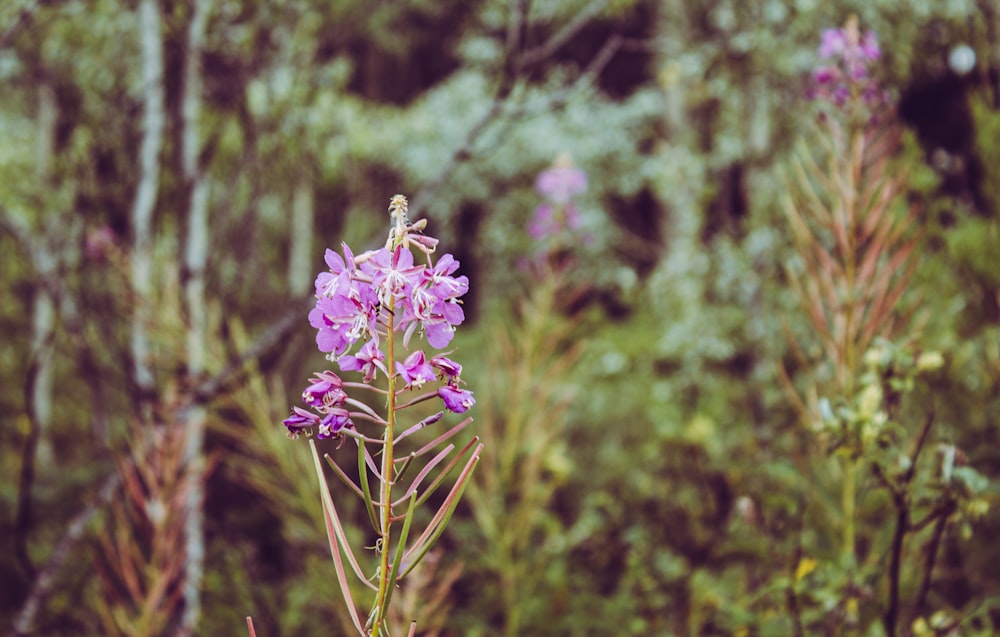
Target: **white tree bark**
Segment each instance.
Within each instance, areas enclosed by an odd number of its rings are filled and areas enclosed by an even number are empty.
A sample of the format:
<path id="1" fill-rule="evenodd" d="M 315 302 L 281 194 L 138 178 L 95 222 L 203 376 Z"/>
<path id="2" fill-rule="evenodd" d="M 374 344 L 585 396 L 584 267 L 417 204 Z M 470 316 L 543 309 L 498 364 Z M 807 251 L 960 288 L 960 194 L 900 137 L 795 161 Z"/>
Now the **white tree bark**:
<path id="1" fill-rule="evenodd" d="M 208 332 L 205 298 L 205 271 L 207 265 L 210 233 L 208 220 L 209 182 L 200 162 L 202 138 L 200 123 L 203 99 L 201 58 L 204 47 L 206 25 L 211 6 L 210 0 L 194 0 L 192 17 L 188 27 L 182 98 L 182 168 L 185 182 L 190 190 L 187 242 L 185 247 L 184 262 L 186 273 L 184 292 L 188 320 L 187 347 L 187 373 L 194 382 L 205 373 L 205 356 Z M 184 457 L 185 465 L 189 467 L 184 537 L 187 560 L 183 584 L 184 610 L 178 635 L 186 636 L 195 635 L 201 611 L 201 586 L 204 567 L 204 534 L 203 525 L 205 408 L 200 404 L 194 404 L 183 412 L 181 425 L 186 428 Z"/>
<path id="2" fill-rule="evenodd" d="M 57 260 L 46 240 L 49 229 L 45 223 L 33 252 L 33 258 L 38 277 L 42 284 L 38 286 L 34 300 L 32 319 L 32 355 L 36 362 L 36 374 L 32 389 L 32 411 L 39 429 L 36 457 L 39 466 L 54 466 L 54 455 L 51 440 L 53 373 L 53 354 L 50 342 L 55 331 L 56 315 L 52 286 L 57 275 Z M 49 81 L 41 81 L 38 86 L 38 104 L 36 150 L 36 175 L 40 192 L 49 192 L 52 184 L 52 162 L 55 146 L 55 134 L 58 116 L 58 106 L 55 93 Z"/>
<path id="3" fill-rule="evenodd" d="M 135 302 L 132 320 L 131 350 L 133 358 L 133 379 L 140 396 L 140 413 L 145 419 L 151 416 L 149 399 L 155 392 L 155 383 L 147 328 L 153 313 L 150 296 L 153 287 L 152 256 L 152 221 L 159 185 L 160 159 L 165 119 L 163 76 L 163 42 L 161 19 L 156 0 L 141 0 L 139 5 L 138 24 L 142 55 L 142 91 L 144 107 L 143 132 L 139 156 L 140 177 L 133 204 L 132 216 L 134 237 L 131 258 L 131 273 Z"/>

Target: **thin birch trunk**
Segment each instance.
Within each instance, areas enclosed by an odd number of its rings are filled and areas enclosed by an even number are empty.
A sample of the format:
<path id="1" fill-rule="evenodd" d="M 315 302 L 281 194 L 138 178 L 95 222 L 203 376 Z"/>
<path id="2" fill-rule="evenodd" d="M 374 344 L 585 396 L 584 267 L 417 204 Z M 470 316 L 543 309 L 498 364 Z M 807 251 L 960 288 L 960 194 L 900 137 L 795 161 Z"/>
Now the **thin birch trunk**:
<path id="1" fill-rule="evenodd" d="M 163 74 L 163 37 L 161 31 L 161 19 L 156 0 L 141 0 L 139 6 L 138 23 L 142 54 L 142 89 L 144 108 L 143 132 L 140 149 L 140 176 L 133 204 L 132 216 L 134 237 L 131 258 L 131 273 L 135 307 L 132 316 L 131 350 L 133 359 L 133 381 L 139 394 L 137 404 L 140 417 L 146 422 L 152 417 L 150 400 L 155 394 L 155 383 L 147 328 L 153 315 L 150 296 L 153 287 L 152 222 L 159 184 L 160 159 L 165 121 Z"/>
<path id="2" fill-rule="evenodd" d="M 205 372 L 205 352 L 207 345 L 207 322 L 205 302 L 205 273 L 208 257 L 209 235 L 208 211 L 209 183 L 200 163 L 201 141 L 202 79 L 201 58 L 204 47 L 206 25 L 211 6 L 210 0 L 195 0 L 187 37 L 187 54 L 184 65 L 182 113 L 182 167 L 185 182 L 189 189 L 188 228 L 184 259 L 186 274 L 184 292 L 188 320 L 187 347 L 187 373 L 192 380 L 198 380 Z M 203 451 L 206 415 L 202 404 L 194 404 L 183 412 L 181 425 L 186 428 L 183 464 L 189 469 L 188 478 L 184 538 L 187 560 L 183 576 L 184 611 L 178 634 L 184 636 L 195 634 L 201 611 L 201 587 L 205 555 L 203 523 L 204 483 L 205 460 Z"/>
<path id="3" fill-rule="evenodd" d="M 287 280 L 290 294 L 296 297 L 307 296 L 312 280 L 312 246 L 315 203 L 312 181 L 304 174 L 296 184 L 293 199 L 291 224 L 290 249 Z"/>
<path id="4" fill-rule="evenodd" d="M 51 341 L 55 328 L 56 318 L 55 302 L 52 285 L 56 277 L 57 259 L 52 253 L 45 237 L 50 228 L 43 223 L 43 232 L 35 248 L 33 256 L 37 273 L 42 283 L 38 288 L 34 301 L 32 321 L 32 355 L 36 363 L 36 373 L 31 392 L 32 410 L 39 431 L 35 456 L 40 466 L 53 466 L 54 456 L 51 439 L 53 372 L 53 361 Z M 52 166 L 58 110 L 55 92 L 49 82 L 43 80 L 38 87 L 38 105 L 36 151 L 36 175 L 40 192 L 48 192 L 52 184 Z"/>
<path id="5" fill-rule="evenodd" d="M 37 280 L 31 311 L 32 329 L 30 361 L 25 377 L 25 397 L 29 428 L 22 450 L 21 465 L 14 528 L 14 553 L 21 568 L 29 576 L 33 576 L 34 570 L 28 544 L 32 534 L 32 498 L 36 466 L 51 467 L 55 460 L 51 440 L 53 389 L 53 350 L 56 328 L 56 289 L 59 285 L 58 275 L 59 263 L 57 250 L 51 246 L 59 244 L 58 221 L 53 214 L 43 215 L 40 232 L 36 235 L 31 232 L 29 223 L 24 225 L 22 236 L 30 252 Z M 36 153 L 36 174 L 39 192 L 49 192 L 52 180 L 51 169 L 57 113 L 56 97 L 50 84 L 44 78 L 38 88 L 38 103 Z"/>

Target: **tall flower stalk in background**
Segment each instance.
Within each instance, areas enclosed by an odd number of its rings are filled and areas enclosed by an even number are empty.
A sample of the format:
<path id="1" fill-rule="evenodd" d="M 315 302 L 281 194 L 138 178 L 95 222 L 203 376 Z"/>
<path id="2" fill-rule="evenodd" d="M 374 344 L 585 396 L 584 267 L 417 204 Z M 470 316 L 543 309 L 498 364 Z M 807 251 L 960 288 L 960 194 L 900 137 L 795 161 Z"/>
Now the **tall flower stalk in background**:
<path id="1" fill-rule="evenodd" d="M 863 356 L 877 337 L 891 339 L 905 323 L 898 302 L 909 284 L 916 260 L 912 257 L 919 237 L 913 230 L 914 212 L 902 200 L 908 174 L 891 162 L 901 137 L 886 96 L 872 76 L 870 66 L 881 56 L 874 33 L 860 33 L 856 18 L 850 18 L 844 28 L 824 31 L 819 53 L 825 64 L 814 71 L 810 96 L 822 103 L 819 132 L 811 141 L 811 148 L 803 146 L 793 165 L 793 179 L 784 207 L 803 268 L 788 275 L 818 336 L 833 374 L 821 401 L 812 396 L 810 406 L 795 393 L 796 402 L 808 423 L 823 422 L 831 403 L 848 403 L 854 401 Z M 842 555 L 851 580 L 855 567 L 857 475 L 866 440 L 861 423 L 839 421 L 826 430 L 842 460 L 843 474 L 841 502 L 843 520 Z M 857 621 L 857 601 L 849 592 L 845 612 L 849 623 Z"/>
<path id="2" fill-rule="evenodd" d="M 528 227 L 529 234 L 535 242 L 535 259 L 533 266 L 541 271 L 534 272 L 539 279 L 547 276 L 545 270 L 564 271 L 571 265 L 574 252 L 585 238 L 582 232 L 582 218 L 574 199 L 587 190 L 587 174 L 574 165 L 570 156 L 564 153 L 559 156 L 551 166 L 540 173 L 535 184 L 536 191 L 545 199 L 535 210 Z"/>
<path id="3" fill-rule="evenodd" d="M 551 620 L 531 616 L 551 613 L 537 602 L 551 563 L 565 559 L 556 552 L 567 550 L 565 534 L 551 531 L 561 523 L 551 512 L 551 500 L 570 472 L 571 464 L 566 446 L 569 409 L 577 393 L 569 379 L 583 349 L 581 341 L 573 338 L 577 325 L 568 306 L 577 294 L 568 283 L 582 237 L 580 216 L 573 199 L 586 189 L 587 177 L 565 154 L 536 178 L 536 190 L 544 199 L 526 229 L 535 243 L 527 269 L 528 281 L 510 316 L 498 311 L 491 316 L 500 321 L 491 328 L 484 364 L 492 371 L 481 388 L 481 433 L 487 445 L 480 468 L 470 487 L 470 506 L 477 525 L 484 538 L 480 564 L 488 573 L 483 595 L 496 595 L 503 608 L 503 636 L 515 637 L 531 622 L 551 625 Z"/>
<path id="4" fill-rule="evenodd" d="M 949 630 L 962 622 L 943 611 L 931 612 L 930 593 L 943 531 L 953 525 L 971 534 L 971 525 L 988 507 L 982 496 L 987 481 L 971 467 L 956 465 L 960 452 L 949 440 L 938 443 L 936 456 L 927 456 L 934 413 L 924 413 L 917 428 L 905 424 L 904 400 L 917 386 L 917 379 L 945 364 L 938 352 L 914 352 L 918 331 L 903 295 L 910 289 L 920 237 L 914 207 L 906 202 L 907 169 L 895 160 L 901 137 L 888 96 L 873 78 L 870 66 L 881 57 L 874 33 L 861 33 L 853 17 L 844 28 L 824 31 L 819 53 L 826 63 L 814 72 L 811 96 L 822 103 L 819 132 L 793 163 L 794 178 L 784 205 L 802 268 L 789 270 L 789 278 L 821 343 L 825 369 L 817 370 L 817 386 L 805 400 L 794 389 L 786 372 L 782 377 L 803 416 L 840 460 L 842 538 L 840 567 L 824 576 L 839 603 L 830 615 L 830 591 L 816 595 L 828 626 L 831 620 L 853 635 L 879 616 L 886 636 L 894 637 L 899 631 L 907 582 L 921 582 L 911 586 L 907 634 L 930 634 L 931 626 Z M 860 479 L 866 478 L 885 501 L 874 517 L 856 515 Z M 795 582 L 788 590 L 789 607 L 795 616 L 796 634 L 804 634 L 795 585 L 813 570 L 816 561 L 803 557 L 795 568 Z M 907 553 L 907 538 L 933 527 L 929 541 L 915 552 Z M 884 553 L 872 547 L 883 529 L 891 532 Z M 885 586 L 884 604 L 874 604 L 873 588 Z M 801 348 L 796 349 L 802 361 L 809 364 Z M 890 512 L 881 523 L 873 521 Z"/>
<path id="5" fill-rule="evenodd" d="M 426 221 L 409 222 L 406 197 L 395 195 L 390 204 L 391 227 L 384 248 L 355 255 L 345 243 L 342 254 L 326 251 L 328 269 L 315 280 L 316 304 L 308 319 L 317 332 L 317 347 L 344 372 L 360 373 L 361 382 L 346 380 L 332 370 L 317 372 L 301 396 L 305 407 L 294 407 L 284 424 L 291 437 L 307 436 L 353 443 L 357 449 L 357 482 L 327 455 L 330 466 L 350 491 L 363 500 L 374 534 L 375 572 L 366 574 L 349 543 L 325 478 L 315 442 L 310 440 L 322 500 L 332 558 L 345 603 L 358 635 L 388 635 L 388 609 L 398 581 L 410 573 L 437 541 L 451 517 L 484 448 L 475 437 L 456 452 L 456 444 L 450 441 L 472 421 L 469 417 L 427 442 L 417 433 L 441 420 L 446 412 L 464 413 L 476 403 L 471 392 L 463 388 L 462 366 L 445 355 L 414 348 L 407 353 L 405 349 L 422 337 L 433 350 L 447 347 L 465 316 L 459 299 L 469 290 L 467 276 L 453 276 L 460 264 L 449 253 L 432 260 L 438 240 L 423 234 Z M 419 535 L 413 527 L 416 512 L 460 465 L 461 469 L 449 493 Z M 363 621 L 354 603 L 344 558 L 361 583 L 370 589 L 374 597 L 367 619 Z M 379 410 L 360 399 L 363 394 L 385 404 Z M 406 423 L 403 414 L 420 413 Z M 412 448 L 402 451 L 404 439 Z M 427 415 L 426 405 L 437 408 Z"/>

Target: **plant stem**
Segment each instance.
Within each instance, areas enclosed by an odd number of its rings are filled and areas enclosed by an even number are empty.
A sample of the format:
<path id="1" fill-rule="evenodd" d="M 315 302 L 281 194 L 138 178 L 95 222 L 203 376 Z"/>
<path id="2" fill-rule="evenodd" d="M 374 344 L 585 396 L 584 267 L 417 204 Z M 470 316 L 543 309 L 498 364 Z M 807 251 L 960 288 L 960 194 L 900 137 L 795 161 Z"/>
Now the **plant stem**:
<path id="1" fill-rule="evenodd" d="M 913 609 L 913 620 L 923 616 L 933 577 L 934 568 L 941 541 L 949 518 L 955 509 L 954 501 L 948 501 L 940 510 L 941 514 L 938 518 L 927 550 L 924 572 L 920 587 Z"/>
<path id="2" fill-rule="evenodd" d="M 844 564 L 848 571 L 848 587 L 846 602 L 847 628 L 847 634 L 851 634 L 858 617 L 858 603 L 854 593 L 855 563 L 855 520 L 856 498 L 856 477 L 857 459 L 852 455 L 844 461 L 844 476 L 842 496 L 842 505 L 844 517 L 843 542 L 843 556 Z"/>
<path id="3" fill-rule="evenodd" d="M 887 637 L 895 637 L 897 633 L 900 576 L 903 545 L 909 522 L 909 511 L 905 497 L 902 493 L 896 493 L 894 498 L 897 509 L 897 517 L 890 557 L 887 609 L 884 616 L 884 625 Z"/>
<path id="4" fill-rule="evenodd" d="M 396 404 L 396 394 L 394 370 L 394 302 L 390 299 L 387 305 L 387 356 L 386 361 L 387 377 L 387 412 L 382 461 L 381 526 L 381 539 L 378 592 L 375 604 L 375 612 L 371 635 L 375 637 L 379 636 L 387 609 L 383 608 L 388 592 L 390 569 L 389 571 L 390 528 L 392 520 L 391 510 L 393 473 L 394 468 L 393 455 L 394 431 Z"/>

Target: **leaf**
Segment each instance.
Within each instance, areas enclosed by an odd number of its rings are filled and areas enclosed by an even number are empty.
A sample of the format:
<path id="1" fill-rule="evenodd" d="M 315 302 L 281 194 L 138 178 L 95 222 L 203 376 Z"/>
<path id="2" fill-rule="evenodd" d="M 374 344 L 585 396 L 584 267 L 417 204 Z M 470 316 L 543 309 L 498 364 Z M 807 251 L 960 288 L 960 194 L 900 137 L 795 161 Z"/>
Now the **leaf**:
<path id="1" fill-rule="evenodd" d="M 348 544 L 342 534 L 335 508 L 328 488 L 314 440 L 309 441 L 313 456 L 315 469 L 320 488 L 328 539 L 339 584 L 348 610 L 352 620 L 360 635 L 366 635 L 365 631 L 361 624 L 346 576 L 340 553 L 340 545 L 343 547 L 356 572 L 365 584 L 371 587 L 370 583 L 362 576 Z"/>
<path id="2" fill-rule="evenodd" d="M 795 572 L 795 582 L 799 583 L 802 579 L 815 570 L 817 563 L 815 559 L 804 557 L 798 563 Z"/>

